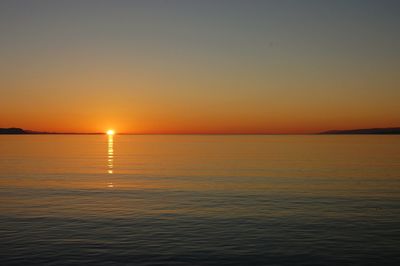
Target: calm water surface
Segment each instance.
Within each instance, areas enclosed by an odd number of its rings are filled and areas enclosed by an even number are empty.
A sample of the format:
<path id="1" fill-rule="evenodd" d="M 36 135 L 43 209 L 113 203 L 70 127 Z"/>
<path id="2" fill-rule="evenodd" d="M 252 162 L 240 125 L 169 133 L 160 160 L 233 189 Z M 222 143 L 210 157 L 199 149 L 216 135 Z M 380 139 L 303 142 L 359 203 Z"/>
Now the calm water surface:
<path id="1" fill-rule="evenodd" d="M 113 137 L 101 136 L 24 135 L 20 136 L 0 136 L 0 265 L 273 265 L 400 265 L 400 136 L 127 136 L 118 135 Z"/>

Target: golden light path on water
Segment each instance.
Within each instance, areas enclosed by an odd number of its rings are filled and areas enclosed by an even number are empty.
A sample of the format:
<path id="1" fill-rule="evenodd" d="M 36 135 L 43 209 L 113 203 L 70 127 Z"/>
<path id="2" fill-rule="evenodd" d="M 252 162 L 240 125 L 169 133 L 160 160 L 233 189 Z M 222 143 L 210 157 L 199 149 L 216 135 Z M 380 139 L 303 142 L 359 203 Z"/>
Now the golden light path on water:
<path id="1" fill-rule="evenodd" d="M 113 145 L 114 143 L 113 136 L 114 138 L 113 134 L 109 134 L 109 130 L 107 133 L 108 137 L 108 144 L 107 169 L 107 173 L 111 175 L 113 174 L 114 162 L 114 150 Z M 111 182 L 110 181 L 107 185 L 107 187 L 114 187 L 114 184 Z"/>

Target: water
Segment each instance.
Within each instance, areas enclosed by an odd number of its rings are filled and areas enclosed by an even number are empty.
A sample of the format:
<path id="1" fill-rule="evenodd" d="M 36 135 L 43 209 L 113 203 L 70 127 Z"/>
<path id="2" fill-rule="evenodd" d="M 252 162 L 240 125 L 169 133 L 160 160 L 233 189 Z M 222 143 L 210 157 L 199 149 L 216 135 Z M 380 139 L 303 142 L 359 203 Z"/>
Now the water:
<path id="1" fill-rule="evenodd" d="M 0 265 L 256 265 L 400 265 L 400 136 L 125 136 L 119 135 L 112 137 L 100 136 L 24 135 L 20 136 L 0 136 Z"/>

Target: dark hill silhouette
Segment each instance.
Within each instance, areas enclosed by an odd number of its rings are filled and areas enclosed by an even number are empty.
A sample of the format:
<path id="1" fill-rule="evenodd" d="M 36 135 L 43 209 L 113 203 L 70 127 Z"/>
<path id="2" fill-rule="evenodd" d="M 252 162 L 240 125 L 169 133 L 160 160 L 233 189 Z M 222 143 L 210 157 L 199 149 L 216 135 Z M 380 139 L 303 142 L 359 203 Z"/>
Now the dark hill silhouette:
<path id="1" fill-rule="evenodd" d="M 20 128 L 0 128 L 0 134 L 29 134 L 28 132 Z"/>
<path id="2" fill-rule="evenodd" d="M 65 134 L 72 135 L 90 135 L 105 134 L 103 133 L 89 133 L 65 132 L 43 132 L 37 131 L 27 130 L 20 128 L 0 128 L 0 134 L 16 134 L 14 135 L 23 134 L 57 134 L 61 135 Z"/>
<path id="3" fill-rule="evenodd" d="M 51 134 L 53 133 L 43 132 L 36 131 L 21 129 L 23 128 L 18 128 L 12 127 L 14 128 L 0 128 L 0 134 Z"/>
<path id="4" fill-rule="evenodd" d="M 376 128 L 362 129 L 342 130 L 332 130 L 319 133 L 321 134 L 400 134 L 400 127 L 396 127 L 394 128 Z"/>

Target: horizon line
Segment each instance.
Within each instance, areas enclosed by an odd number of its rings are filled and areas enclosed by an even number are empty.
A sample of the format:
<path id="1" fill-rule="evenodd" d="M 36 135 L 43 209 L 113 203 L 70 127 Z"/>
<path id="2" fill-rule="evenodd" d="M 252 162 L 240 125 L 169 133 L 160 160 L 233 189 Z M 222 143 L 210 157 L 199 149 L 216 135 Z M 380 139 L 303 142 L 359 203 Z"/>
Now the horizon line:
<path id="1" fill-rule="evenodd" d="M 309 132 L 278 132 L 274 133 L 270 132 L 223 132 L 189 132 L 126 132 L 114 133 L 117 135 L 308 135 L 331 134 L 400 134 L 400 127 L 391 127 L 381 128 L 375 127 L 373 128 L 354 129 L 336 130 L 329 130 Z M 7 134 L 30 135 L 106 135 L 106 132 L 60 132 L 27 130 L 25 129 L 14 127 L 10 127 L 8 128 L 0 128 L 0 134 Z"/>

